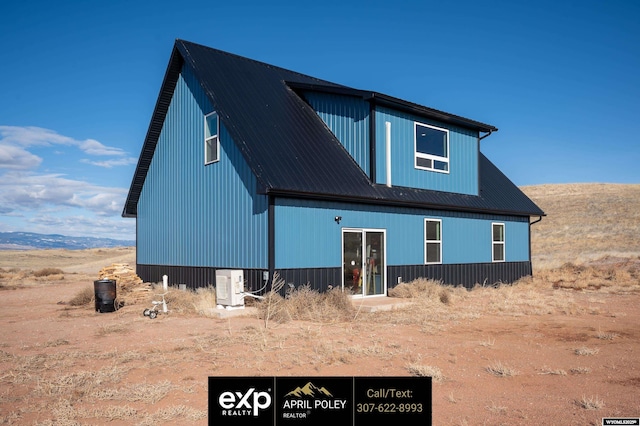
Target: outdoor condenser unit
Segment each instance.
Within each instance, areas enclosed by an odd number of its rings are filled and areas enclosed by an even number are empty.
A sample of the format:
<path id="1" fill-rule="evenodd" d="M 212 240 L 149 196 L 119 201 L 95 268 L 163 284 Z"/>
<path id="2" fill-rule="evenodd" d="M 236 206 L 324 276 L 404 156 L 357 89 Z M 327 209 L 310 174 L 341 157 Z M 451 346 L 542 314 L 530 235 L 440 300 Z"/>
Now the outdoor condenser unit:
<path id="1" fill-rule="evenodd" d="M 217 305 L 227 309 L 244 307 L 244 283 L 243 270 L 216 270 L 216 295 Z"/>

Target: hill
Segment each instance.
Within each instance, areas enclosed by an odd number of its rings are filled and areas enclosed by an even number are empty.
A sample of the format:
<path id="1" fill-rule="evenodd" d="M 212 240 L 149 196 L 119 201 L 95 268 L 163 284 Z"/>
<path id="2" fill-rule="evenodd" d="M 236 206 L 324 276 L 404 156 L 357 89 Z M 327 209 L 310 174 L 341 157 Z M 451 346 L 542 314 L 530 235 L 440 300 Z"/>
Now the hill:
<path id="1" fill-rule="evenodd" d="M 131 240 L 119 240 L 107 238 L 81 237 L 73 237 L 56 234 L 42 234 L 27 232 L 0 232 L 0 250 L 22 250 L 45 249 L 62 249 L 75 250 L 95 248 L 129 247 L 135 245 L 135 241 Z"/>
<path id="2" fill-rule="evenodd" d="M 587 262 L 607 255 L 615 257 L 635 257 L 640 255 L 640 184 L 610 184 L 587 183 L 583 184 L 552 184 L 520 187 L 548 215 L 540 222 L 532 225 L 532 257 L 534 268 L 555 267 L 568 262 L 579 263 Z"/>

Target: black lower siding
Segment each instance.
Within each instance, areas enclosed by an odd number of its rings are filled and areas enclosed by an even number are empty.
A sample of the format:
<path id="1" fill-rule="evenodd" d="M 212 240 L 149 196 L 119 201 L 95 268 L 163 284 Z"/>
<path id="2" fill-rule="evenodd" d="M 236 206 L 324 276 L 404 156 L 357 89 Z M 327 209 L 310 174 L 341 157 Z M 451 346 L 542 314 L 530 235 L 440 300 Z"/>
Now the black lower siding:
<path id="1" fill-rule="evenodd" d="M 518 262 L 484 263 L 444 265 L 416 265 L 388 266 L 387 271 L 388 275 L 387 284 L 388 288 L 394 288 L 399 282 L 409 282 L 418 278 L 425 278 L 439 280 L 447 284 L 456 286 L 460 285 L 470 289 L 476 285 L 492 285 L 498 283 L 511 283 L 521 278 L 532 274 L 532 269 L 530 261 Z M 150 265 L 137 264 L 137 273 L 144 282 L 162 282 L 162 276 L 167 274 L 170 285 L 186 284 L 191 289 L 215 285 L 216 269 L 228 269 L 224 268 L 177 266 Z M 341 268 L 298 268 L 296 269 L 281 269 L 276 271 L 286 284 L 292 284 L 296 287 L 308 284 L 315 290 L 324 291 L 332 287 L 340 287 L 342 278 Z M 264 276 L 266 270 L 254 269 L 243 269 L 247 289 L 253 291 L 261 290 L 265 287 Z"/>
<path id="2" fill-rule="evenodd" d="M 399 282 L 408 282 L 420 278 L 427 278 L 441 281 L 447 284 L 457 286 L 461 285 L 469 289 L 477 285 L 493 285 L 497 283 L 512 283 L 521 278 L 532 274 L 531 261 L 518 262 L 481 263 L 465 264 L 388 266 L 388 288 L 394 288 Z"/>
<path id="3" fill-rule="evenodd" d="M 176 286 L 180 284 L 186 284 L 187 288 L 193 289 L 210 286 L 216 286 L 216 269 L 238 269 L 236 268 L 222 268 L 182 266 L 151 265 L 137 264 L 136 272 L 139 277 L 145 282 L 155 283 L 162 282 L 164 274 L 168 276 L 169 285 Z M 246 283 L 246 289 L 253 291 L 259 290 L 264 286 L 263 275 L 264 270 L 250 269 L 244 269 L 244 278 Z"/>
<path id="4" fill-rule="evenodd" d="M 303 285 L 310 285 L 310 287 L 321 292 L 325 291 L 331 288 L 337 287 L 341 287 L 342 283 L 342 273 L 341 268 L 310 268 L 306 269 L 283 269 L 277 270 L 278 275 L 288 284 L 292 284 L 296 287 Z"/>

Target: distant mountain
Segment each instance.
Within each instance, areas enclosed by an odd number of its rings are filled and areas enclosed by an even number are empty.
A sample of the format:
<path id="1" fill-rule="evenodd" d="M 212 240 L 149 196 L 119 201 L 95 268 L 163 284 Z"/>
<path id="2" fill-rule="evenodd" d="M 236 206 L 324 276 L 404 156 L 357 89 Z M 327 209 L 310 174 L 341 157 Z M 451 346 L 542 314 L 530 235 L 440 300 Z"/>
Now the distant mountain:
<path id="1" fill-rule="evenodd" d="M 127 247 L 136 245 L 135 240 L 120 240 L 105 238 L 83 237 L 73 237 L 56 234 L 43 234 L 24 232 L 0 232 L 0 250 L 21 250 L 44 249 L 67 249 L 74 250 L 94 248 Z"/>

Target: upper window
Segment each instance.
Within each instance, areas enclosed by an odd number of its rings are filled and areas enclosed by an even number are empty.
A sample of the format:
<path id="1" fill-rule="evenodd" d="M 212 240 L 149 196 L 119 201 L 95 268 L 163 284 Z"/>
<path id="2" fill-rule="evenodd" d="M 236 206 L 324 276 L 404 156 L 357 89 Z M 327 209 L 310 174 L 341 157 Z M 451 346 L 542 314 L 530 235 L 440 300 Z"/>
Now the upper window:
<path id="1" fill-rule="evenodd" d="M 449 130 L 415 122 L 415 168 L 449 173 Z"/>
<path id="2" fill-rule="evenodd" d="M 441 220 L 437 219 L 425 219 L 425 264 L 438 264 L 442 263 L 442 245 L 441 224 Z"/>
<path id="3" fill-rule="evenodd" d="M 204 137 L 205 165 L 215 162 L 219 160 L 219 120 L 216 112 L 212 112 L 204 117 Z"/>
<path id="4" fill-rule="evenodd" d="M 492 223 L 492 262 L 505 262 L 505 225 L 502 223 Z"/>

